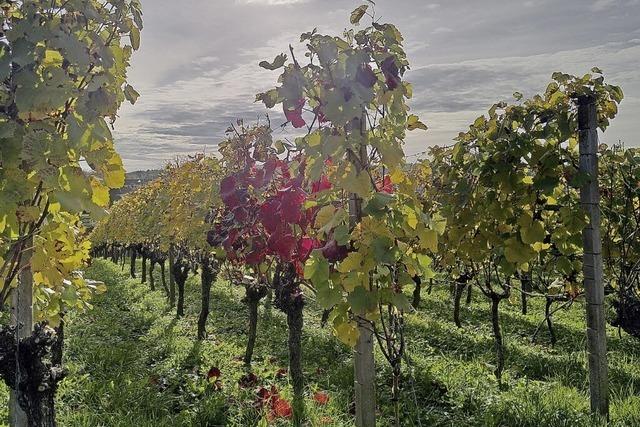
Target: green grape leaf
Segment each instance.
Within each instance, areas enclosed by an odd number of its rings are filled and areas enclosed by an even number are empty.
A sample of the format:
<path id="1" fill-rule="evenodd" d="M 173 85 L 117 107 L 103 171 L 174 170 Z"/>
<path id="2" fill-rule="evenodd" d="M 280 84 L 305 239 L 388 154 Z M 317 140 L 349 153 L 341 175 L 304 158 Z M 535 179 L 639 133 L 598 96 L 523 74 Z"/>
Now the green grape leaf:
<path id="1" fill-rule="evenodd" d="M 367 11 L 368 7 L 368 5 L 361 5 L 352 11 L 350 16 L 350 20 L 351 24 L 355 25 L 359 24 L 360 21 Z"/>
<path id="2" fill-rule="evenodd" d="M 124 91 L 125 96 L 126 98 L 132 105 L 136 103 L 136 102 L 140 96 L 140 94 L 130 85 L 126 85 Z"/>
<path id="3" fill-rule="evenodd" d="M 130 32 L 129 34 L 130 38 L 131 46 L 134 50 L 138 50 L 140 47 L 141 36 L 140 31 L 136 26 L 130 28 Z"/>
<path id="4" fill-rule="evenodd" d="M 377 297 L 375 291 L 370 291 L 366 290 L 363 286 L 357 286 L 353 291 L 349 293 L 347 300 L 350 306 L 354 313 L 360 315 L 364 315 L 375 310 L 377 306 Z"/>
<path id="5" fill-rule="evenodd" d="M 277 55 L 272 62 L 264 61 L 259 62 L 259 66 L 268 70 L 275 70 L 282 67 L 285 63 L 287 59 L 287 55 L 282 53 L 282 54 Z"/>

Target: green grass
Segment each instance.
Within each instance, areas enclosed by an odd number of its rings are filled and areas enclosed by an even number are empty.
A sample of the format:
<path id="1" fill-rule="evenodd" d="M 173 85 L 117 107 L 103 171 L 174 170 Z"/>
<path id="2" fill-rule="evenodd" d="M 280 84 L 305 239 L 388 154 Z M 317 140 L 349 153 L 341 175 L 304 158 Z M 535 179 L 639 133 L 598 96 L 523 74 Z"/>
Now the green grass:
<path id="1" fill-rule="evenodd" d="M 199 277 L 188 278 L 185 318 L 177 320 L 168 307 L 162 291 L 150 292 L 147 285 L 127 277 L 120 268 L 107 261 L 95 260 L 87 276 L 106 282 L 110 290 L 95 300 L 95 310 L 72 321 L 67 329 L 66 358 L 69 375 L 62 384 L 57 398 L 60 426 L 252 426 L 265 422 L 264 415 L 254 404 L 256 387 L 244 389 L 238 386 L 238 379 L 246 372 L 240 360 L 246 341 L 247 309 L 241 302 L 243 291 L 220 282 L 214 286 L 208 339 L 199 344 L 195 338 L 198 309 Z M 478 293 L 470 307 L 462 307 L 463 329 L 458 329 L 452 322 L 448 290 L 437 290 L 426 296 L 418 313 L 408 315 L 408 341 L 412 367 L 406 367 L 401 402 L 402 426 L 589 426 L 598 424 L 589 417 L 583 307 L 579 305 L 555 315 L 558 343 L 552 348 L 543 329 L 534 345 L 529 340 L 544 312 L 539 302 L 531 301 L 530 315 L 522 316 L 517 305 L 503 304 L 502 321 L 507 349 L 505 385 L 500 391 L 492 374 L 493 350 L 488 303 Z M 320 326 L 320 311 L 310 300 L 305 311 L 304 356 L 310 426 L 353 426 L 350 413 L 353 376 L 350 351 Z M 611 329 L 609 335 L 609 360 L 611 383 L 611 426 L 640 426 L 640 342 Z M 277 371 L 287 366 L 286 323 L 282 313 L 262 307 L 253 369 L 263 386 L 276 385 L 284 397 L 292 397 L 287 378 L 279 378 Z M 390 372 L 379 355 L 377 377 L 381 426 L 391 425 Z M 206 373 L 213 365 L 221 369 L 222 390 L 216 390 L 206 381 Z M 328 405 L 318 406 L 311 396 L 320 389 L 331 396 Z M 6 420 L 6 389 L 0 387 L 0 423 Z"/>

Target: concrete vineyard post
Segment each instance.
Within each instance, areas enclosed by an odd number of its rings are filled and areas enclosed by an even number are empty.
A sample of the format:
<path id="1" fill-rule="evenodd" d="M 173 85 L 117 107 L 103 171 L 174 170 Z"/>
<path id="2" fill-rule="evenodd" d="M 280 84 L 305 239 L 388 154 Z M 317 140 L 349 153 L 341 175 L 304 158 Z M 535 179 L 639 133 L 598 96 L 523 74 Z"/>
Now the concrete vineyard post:
<path id="1" fill-rule="evenodd" d="M 356 427 L 374 427 L 376 423 L 376 413 L 375 368 L 373 332 L 371 327 L 363 318 L 357 317 L 359 336 L 354 351 L 354 382 Z M 357 194 L 351 193 L 349 197 L 350 228 L 352 229 L 362 220 L 362 200 Z M 361 169 L 366 168 L 368 155 L 366 145 L 362 144 L 358 153 L 360 161 L 355 163 L 359 174 Z M 365 115 L 360 121 L 360 132 L 363 136 L 366 131 Z M 358 162 L 363 166 L 358 167 Z"/>
<path id="2" fill-rule="evenodd" d="M 604 305 L 603 269 L 601 248 L 599 195 L 598 180 L 598 143 L 596 106 L 594 97 L 585 96 L 578 98 L 578 127 L 579 137 L 580 171 L 590 177 L 582 186 L 580 192 L 581 206 L 588 215 L 590 222 L 583 231 L 583 246 L 584 250 L 583 261 L 584 285 L 586 297 L 587 325 L 587 342 L 591 411 L 603 417 L 608 417 L 609 406 L 608 397 L 608 376 L 606 338 L 606 323 Z"/>
<path id="3" fill-rule="evenodd" d="M 22 249 L 20 270 L 18 281 L 18 285 L 13 292 L 12 323 L 16 328 L 16 388 L 20 381 L 19 354 L 19 346 L 20 340 L 31 336 L 33 329 L 33 279 L 30 264 L 32 252 L 33 238 L 27 238 Z M 28 419 L 24 410 L 20 407 L 17 397 L 17 391 L 13 390 L 11 393 L 10 412 L 11 412 L 10 421 L 12 427 L 28 427 Z"/>

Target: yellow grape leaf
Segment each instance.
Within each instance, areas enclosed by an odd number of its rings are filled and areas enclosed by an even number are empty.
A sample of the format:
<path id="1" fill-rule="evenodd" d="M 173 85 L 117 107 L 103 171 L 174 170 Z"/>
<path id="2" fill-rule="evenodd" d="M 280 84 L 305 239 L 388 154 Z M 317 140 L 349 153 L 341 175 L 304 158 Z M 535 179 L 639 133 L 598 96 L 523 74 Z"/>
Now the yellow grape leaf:
<path id="1" fill-rule="evenodd" d="M 120 166 L 114 168 L 112 164 L 107 170 L 105 167 L 104 174 L 104 181 L 106 185 L 110 188 L 120 188 L 124 185 L 125 181 L 125 170 Z"/>
<path id="2" fill-rule="evenodd" d="M 308 135 L 306 139 L 309 146 L 312 147 L 317 146 L 321 144 L 321 134 L 318 132 L 314 132 L 309 135 Z"/>
<path id="3" fill-rule="evenodd" d="M 331 205 L 326 205 L 319 210 L 316 216 L 314 225 L 317 230 L 322 228 L 331 221 L 335 213 L 335 208 Z"/>
<path id="4" fill-rule="evenodd" d="M 351 321 L 346 323 L 340 323 L 334 327 L 334 332 L 337 338 L 345 344 L 353 348 L 356 344 L 359 336 L 359 332 L 357 326 L 355 322 Z"/>
<path id="5" fill-rule="evenodd" d="M 348 273 L 352 271 L 356 271 L 360 269 L 362 260 L 362 255 L 358 252 L 350 252 L 346 258 L 338 265 L 337 270 L 341 273 Z"/>
<path id="6" fill-rule="evenodd" d="M 400 169 L 398 168 L 390 174 L 390 178 L 393 184 L 399 184 L 405 181 L 406 177 L 405 173 Z"/>
<path id="7" fill-rule="evenodd" d="M 47 67 L 50 66 L 54 66 L 58 67 L 62 66 L 63 58 L 61 54 L 56 50 L 46 49 L 43 62 L 43 66 Z"/>
<path id="8" fill-rule="evenodd" d="M 522 178 L 522 183 L 529 185 L 532 185 L 533 183 L 533 177 L 529 176 L 526 176 Z"/>
<path id="9" fill-rule="evenodd" d="M 422 248 L 430 250 L 435 253 L 438 249 L 438 233 L 434 230 L 424 228 L 419 231 L 420 244 Z"/>
<path id="10" fill-rule="evenodd" d="M 418 218 L 416 213 L 415 210 L 414 210 L 407 206 L 406 205 L 403 209 L 403 213 L 405 214 L 407 223 L 412 229 L 416 229 L 416 228 L 418 224 Z"/>
<path id="11" fill-rule="evenodd" d="M 543 242 L 545 238 L 546 234 L 544 228 L 544 224 L 540 221 L 532 221 L 532 223 L 525 227 L 523 226 L 520 231 L 521 237 L 523 242 L 529 244 L 533 244 L 537 242 Z"/>
<path id="12" fill-rule="evenodd" d="M 396 167 L 404 162 L 404 153 L 401 146 L 384 141 L 373 139 L 378 143 L 373 144 L 378 150 L 382 158 L 383 163 L 389 167 Z"/>
<path id="13" fill-rule="evenodd" d="M 346 274 L 340 279 L 340 283 L 344 291 L 348 292 L 352 292 L 357 286 L 361 286 L 363 282 L 362 278 L 360 273 L 356 271 L 353 271 Z"/>
<path id="14" fill-rule="evenodd" d="M 418 116 L 413 114 L 412 114 L 408 116 L 407 121 L 407 129 L 410 131 L 414 131 L 412 130 L 419 129 L 428 130 L 428 128 L 424 123 L 420 121 Z"/>
<path id="15" fill-rule="evenodd" d="M 348 173 L 343 182 L 344 188 L 349 192 L 354 193 L 362 197 L 367 197 L 372 190 L 371 180 L 369 176 L 366 172 L 362 172 L 358 174 L 353 170 Z"/>
<path id="16" fill-rule="evenodd" d="M 109 205 L 110 197 L 109 193 L 109 189 L 96 179 L 96 178 L 92 177 L 90 181 L 92 192 L 92 201 L 97 205 L 102 207 L 106 207 Z"/>
<path id="17" fill-rule="evenodd" d="M 434 230 L 440 235 L 444 234 L 444 233 L 446 229 L 447 220 L 438 213 L 437 213 L 432 216 L 431 226 L 433 230 Z"/>
<path id="18" fill-rule="evenodd" d="M 532 245 L 534 251 L 538 252 L 549 249 L 551 246 L 551 244 L 544 243 L 540 242 L 537 242 Z"/>
<path id="19" fill-rule="evenodd" d="M 505 258 L 510 262 L 522 266 L 525 264 L 535 256 L 535 253 L 529 245 L 524 245 L 515 238 L 512 238 L 505 241 Z"/>

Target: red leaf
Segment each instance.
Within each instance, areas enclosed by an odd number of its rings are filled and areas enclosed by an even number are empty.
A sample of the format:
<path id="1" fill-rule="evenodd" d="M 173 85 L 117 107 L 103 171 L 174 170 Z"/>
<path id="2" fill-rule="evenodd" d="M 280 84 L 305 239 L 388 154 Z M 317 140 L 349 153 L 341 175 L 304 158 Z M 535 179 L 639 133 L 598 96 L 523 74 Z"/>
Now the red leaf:
<path id="1" fill-rule="evenodd" d="M 292 418 L 292 406 L 288 401 L 278 397 L 273 399 L 272 409 L 273 413 L 278 417 L 285 418 Z"/>
<path id="2" fill-rule="evenodd" d="M 300 188 L 294 187 L 288 187 L 279 191 L 281 206 L 280 206 L 282 218 L 289 223 L 299 223 L 302 215 L 302 210 L 303 204 L 306 198 L 304 193 Z"/>
<path id="3" fill-rule="evenodd" d="M 261 403 L 265 403 L 267 401 L 272 397 L 272 393 L 267 389 L 265 387 L 261 387 L 258 391 L 257 393 L 258 397 L 261 402 Z"/>
<path id="4" fill-rule="evenodd" d="M 275 199 L 270 199 L 263 203 L 260 207 L 260 218 L 267 232 L 271 233 L 275 233 L 281 223 L 281 218 L 280 220 L 279 214 L 281 202 Z"/>
<path id="5" fill-rule="evenodd" d="M 362 64 L 358 69 L 356 75 L 356 80 L 365 87 L 370 88 L 376 83 L 377 79 L 376 75 L 371 68 L 369 64 Z"/>
<path id="6" fill-rule="evenodd" d="M 294 236 L 289 233 L 285 234 L 281 232 L 276 232 L 270 236 L 268 242 L 267 242 L 269 249 L 279 256 L 284 260 L 291 261 L 293 252 L 296 247 L 297 240 Z"/>
<path id="7" fill-rule="evenodd" d="M 316 392 L 313 397 L 317 404 L 321 405 L 325 405 L 329 402 L 329 397 L 328 393 L 324 392 Z"/>
<path id="8" fill-rule="evenodd" d="M 234 229 L 235 230 L 230 230 L 228 234 L 222 243 L 223 247 L 228 251 L 232 251 L 234 243 L 237 241 L 238 237 L 238 231 Z"/>
<path id="9" fill-rule="evenodd" d="M 287 120 L 291 123 L 294 128 L 300 128 L 306 125 L 305 121 L 302 117 L 302 109 L 306 101 L 302 98 L 297 101 L 296 105 L 292 108 L 288 107 L 283 102 L 283 106 L 285 116 Z"/>
<path id="10" fill-rule="evenodd" d="M 222 200 L 229 208 L 233 208 L 239 204 L 239 200 L 236 194 L 237 188 L 236 190 L 237 179 L 233 176 L 228 176 L 223 179 L 220 184 L 220 195 Z"/>
<path id="11" fill-rule="evenodd" d="M 236 183 L 237 182 L 235 177 L 233 175 L 225 177 L 221 180 L 220 185 L 220 194 L 223 196 L 227 195 L 235 191 Z"/>
<path id="12" fill-rule="evenodd" d="M 312 193 L 317 193 L 321 191 L 330 189 L 333 187 L 332 186 L 328 179 L 325 175 L 322 175 L 320 179 L 312 184 Z"/>
<path id="13" fill-rule="evenodd" d="M 278 163 L 278 159 L 273 157 L 270 157 L 265 161 L 264 166 L 264 176 L 263 180 L 265 184 L 270 183 L 273 178 L 274 172 Z"/>
<path id="14" fill-rule="evenodd" d="M 216 378 L 216 379 L 220 377 L 221 376 L 221 372 L 219 368 L 217 367 L 211 367 L 207 374 L 207 378 L 209 379 Z"/>
<path id="15" fill-rule="evenodd" d="M 248 214 L 247 210 L 243 207 L 242 206 L 238 206 L 233 209 L 234 218 L 238 223 L 242 223 L 246 222 L 248 218 Z"/>
<path id="16" fill-rule="evenodd" d="M 335 262 L 343 260 L 348 254 L 348 248 L 345 246 L 338 245 L 335 239 L 331 239 L 321 248 L 323 256 L 330 262 Z"/>
<path id="17" fill-rule="evenodd" d="M 266 256 L 265 252 L 263 248 L 259 248 L 261 249 L 255 249 L 247 254 L 245 257 L 245 263 L 249 265 L 257 265 L 263 262 Z"/>
<path id="18" fill-rule="evenodd" d="M 253 373 L 249 373 L 244 375 L 239 379 L 238 383 L 241 388 L 248 388 L 253 386 L 257 384 L 258 382 L 258 377 Z"/>
<path id="19" fill-rule="evenodd" d="M 394 192 L 393 184 L 389 175 L 385 175 L 385 176 L 382 181 L 378 181 L 376 184 L 377 191 L 386 193 L 391 194 Z"/>
<path id="20" fill-rule="evenodd" d="M 393 56 L 389 56 L 382 62 L 381 66 L 381 70 L 385 77 L 387 86 L 391 90 L 393 90 L 399 86 L 401 82 L 399 75 L 399 71 L 394 59 Z"/>
<path id="21" fill-rule="evenodd" d="M 294 262 L 294 267 L 297 275 L 302 279 L 304 278 L 304 264 L 298 261 Z"/>
<path id="22" fill-rule="evenodd" d="M 315 239 L 307 237 L 303 237 L 298 244 L 298 260 L 303 262 L 307 260 L 311 253 L 311 251 L 319 246 L 319 242 Z"/>
<path id="23" fill-rule="evenodd" d="M 253 176 L 249 179 L 249 183 L 253 186 L 257 188 L 258 188 L 262 187 L 265 183 L 265 172 L 264 168 L 255 169 L 255 168 L 251 171 L 253 172 Z"/>

